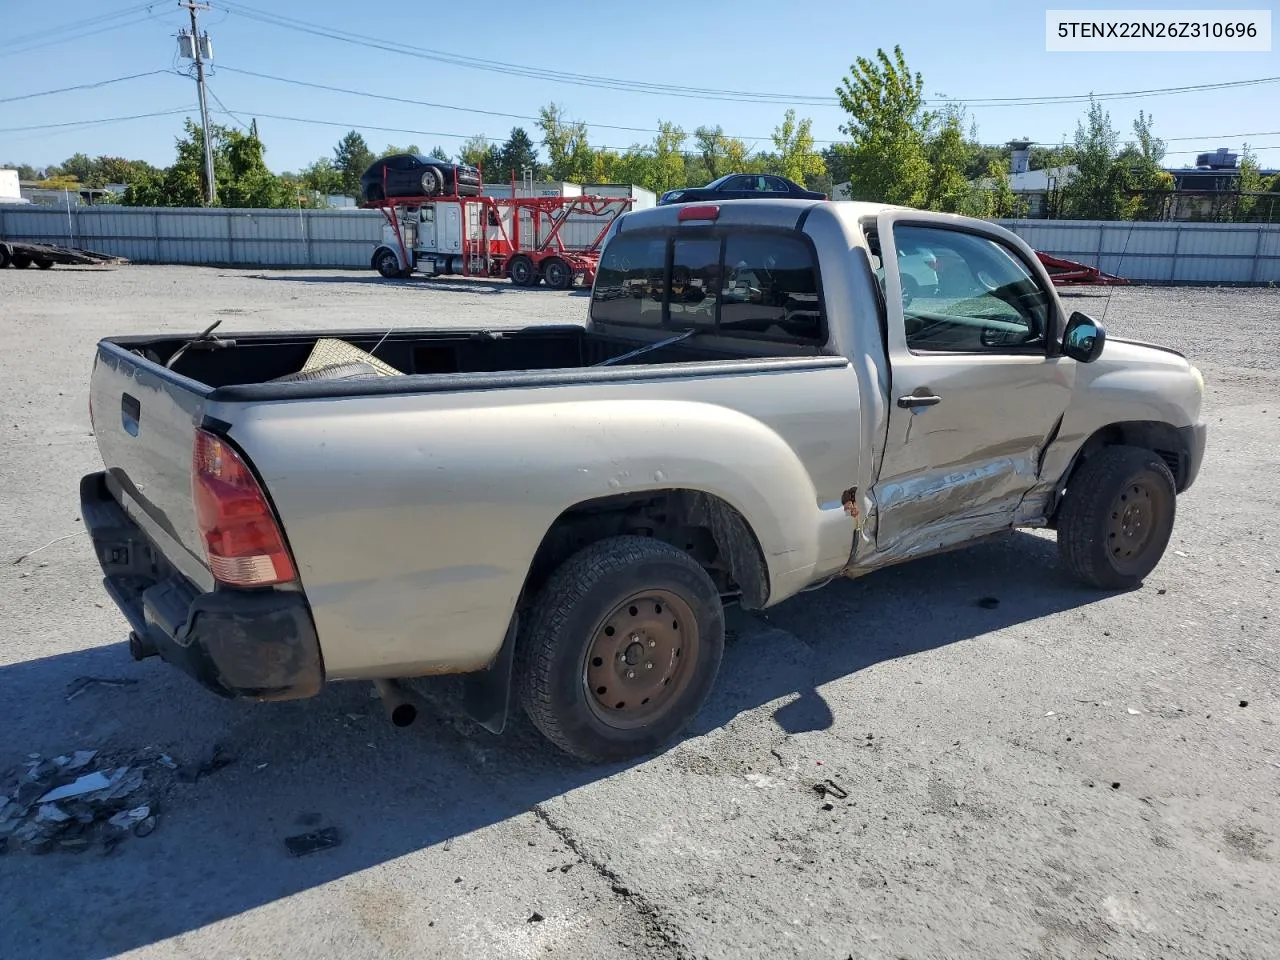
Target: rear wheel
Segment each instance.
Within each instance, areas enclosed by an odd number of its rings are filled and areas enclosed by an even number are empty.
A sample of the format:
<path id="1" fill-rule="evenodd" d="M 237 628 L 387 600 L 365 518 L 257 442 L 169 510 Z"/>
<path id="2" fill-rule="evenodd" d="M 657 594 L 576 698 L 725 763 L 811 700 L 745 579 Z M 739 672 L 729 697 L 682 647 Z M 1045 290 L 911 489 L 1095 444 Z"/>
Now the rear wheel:
<path id="1" fill-rule="evenodd" d="M 40 259 L 35 261 L 36 266 L 40 269 L 45 270 L 51 269 L 53 265 L 53 261 L 45 259 Z"/>
<path id="2" fill-rule="evenodd" d="M 22 269 L 28 268 L 33 263 L 32 259 L 28 256 L 20 254 L 14 254 L 12 257 L 12 264 L 15 268 Z"/>
<path id="3" fill-rule="evenodd" d="M 548 286 L 556 290 L 564 290 L 569 289 L 573 281 L 573 272 L 568 263 L 560 257 L 551 257 L 544 262 L 542 272 L 543 278 Z"/>
<path id="4" fill-rule="evenodd" d="M 1070 478 L 1058 520 L 1058 541 L 1060 556 L 1073 577 L 1086 584 L 1105 589 L 1129 589 L 1139 586 L 1159 563 L 1171 537 L 1176 513 L 1176 484 L 1164 460 L 1155 452 L 1130 446 L 1107 447 L 1085 460 Z"/>
<path id="5" fill-rule="evenodd" d="M 675 736 L 703 706 L 714 683 L 723 652 L 724 620 L 719 592 L 708 574 L 689 554 L 669 544 L 646 537 L 620 536 L 593 543 L 563 562 L 539 593 L 517 647 L 516 684 L 525 711 L 543 735 L 569 754 L 592 763 L 626 760 L 652 752 Z"/>
<path id="6" fill-rule="evenodd" d="M 531 259 L 527 255 L 519 254 L 510 259 L 508 263 L 508 273 L 513 284 L 522 287 L 528 287 L 533 286 L 537 279 L 537 272 Z"/>
<path id="7" fill-rule="evenodd" d="M 8 247 L 0 243 L 0 270 L 8 266 L 10 262 L 10 255 Z"/>

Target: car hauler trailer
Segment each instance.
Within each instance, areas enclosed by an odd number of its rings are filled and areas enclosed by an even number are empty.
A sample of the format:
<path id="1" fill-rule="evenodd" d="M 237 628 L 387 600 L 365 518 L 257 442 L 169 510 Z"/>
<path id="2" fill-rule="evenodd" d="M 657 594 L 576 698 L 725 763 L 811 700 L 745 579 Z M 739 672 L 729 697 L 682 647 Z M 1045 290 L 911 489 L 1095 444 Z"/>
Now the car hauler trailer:
<path id="1" fill-rule="evenodd" d="M 599 245 L 611 225 L 635 202 L 631 197 L 579 196 L 517 196 L 506 198 L 489 196 L 395 197 L 367 202 L 361 206 L 380 210 L 385 219 L 382 238 L 372 254 L 370 266 L 385 277 L 404 277 L 413 274 L 509 277 L 514 285 L 532 287 L 544 281 L 554 289 L 569 289 L 577 279 L 585 286 L 592 285 L 599 262 Z M 565 228 L 586 221 L 590 238 L 581 245 L 567 242 Z"/>

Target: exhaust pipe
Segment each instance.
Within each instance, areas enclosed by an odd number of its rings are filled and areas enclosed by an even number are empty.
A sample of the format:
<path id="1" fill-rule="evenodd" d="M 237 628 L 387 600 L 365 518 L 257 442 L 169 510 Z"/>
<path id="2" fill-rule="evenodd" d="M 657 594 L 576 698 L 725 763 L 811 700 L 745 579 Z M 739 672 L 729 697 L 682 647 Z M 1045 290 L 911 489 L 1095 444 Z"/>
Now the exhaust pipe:
<path id="1" fill-rule="evenodd" d="M 394 726 L 402 728 L 410 725 L 416 720 L 418 709 L 416 705 L 410 701 L 396 681 L 387 679 L 378 679 L 373 681 L 374 686 L 381 699 L 388 718 Z"/>

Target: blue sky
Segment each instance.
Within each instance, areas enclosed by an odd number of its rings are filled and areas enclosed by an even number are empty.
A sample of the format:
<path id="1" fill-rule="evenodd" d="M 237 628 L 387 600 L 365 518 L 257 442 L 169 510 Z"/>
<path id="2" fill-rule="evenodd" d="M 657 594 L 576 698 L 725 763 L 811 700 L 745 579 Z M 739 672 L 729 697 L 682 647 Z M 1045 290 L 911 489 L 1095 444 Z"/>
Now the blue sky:
<path id="1" fill-rule="evenodd" d="M 623 147 L 652 135 L 598 125 L 653 129 L 659 119 L 674 121 L 690 132 L 700 124 L 716 125 L 763 148 L 788 104 L 711 100 L 586 86 L 480 70 L 319 37 L 255 20 L 243 11 L 265 13 L 427 50 L 582 75 L 723 90 L 830 97 L 854 58 L 900 44 L 913 70 L 922 71 L 930 98 L 977 99 L 1103 93 L 1280 76 L 1280 53 L 1047 53 L 1043 5 L 1008 2 L 981 5 L 927 0 L 888 4 L 815 0 L 786 9 L 779 2 L 710 2 L 655 0 L 642 4 L 523 3 L 449 4 L 380 0 L 363 4 L 330 0 L 214 0 L 200 19 L 213 40 L 215 59 L 209 83 L 218 100 L 245 123 L 256 116 L 272 169 L 289 171 L 327 154 L 347 128 L 360 129 L 375 150 L 389 143 L 455 147 L 476 132 L 500 139 L 517 123 L 536 133 L 531 121 L 452 109 L 392 103 L 247 76 L 235 69 L 461 107 L 534 117 L 539 106 L 556 100 L 572 117 L 590 122 L 593 144 Z M 33 7 L 6 0 L 0 37 L 0 99 L 185 65 L 175 57 L 175 33 L 189 21 L 173 0 L 144 6 L 135 0 L 69 0 L 42 8 L 39 19 L 17 14 Z M 77 151 L 170 163 L 182 113 L 54 129 L 11 129 L 195 108 L 195 82 L 169 72 L 82 91 L 0 103 L 0 162 L 53 163 Z M 1139 108 L 1155 116 L 1156 132 L 1168 140 L 1170 164 L 1193 163 L 1195 152 L 1252 143 L 1264 166 L 1280 167 L 1280 82 L 1245 87 L 1110 101 L 1105 106 L 1124 135 Z M 969 111 L 983 142 L 996 143 L 1020 136 L 1051 143 L 1071 136 L 1083 105 L 976 106 Z M 836 104 L 796 103 L 820 141 L 838 139 L 842 113 Z M 1249 3 L 1166 3 L 1161 9 L 1237 9 Z"/>

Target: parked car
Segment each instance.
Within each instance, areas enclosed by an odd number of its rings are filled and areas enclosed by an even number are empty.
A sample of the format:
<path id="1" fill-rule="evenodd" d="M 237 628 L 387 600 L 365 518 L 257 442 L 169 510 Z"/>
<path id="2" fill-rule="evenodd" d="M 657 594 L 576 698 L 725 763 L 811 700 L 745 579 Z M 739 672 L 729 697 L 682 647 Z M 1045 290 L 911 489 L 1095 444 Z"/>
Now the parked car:
<path id="1" fill-rule="evenodd" d="M 788 179 L 779 176 L 750 174 L 728 174 L 710 182 L 703 187 L 678 189 L 665 192 L 658 201 L 658 205 L 737 199 L 797 199 L 826 200 L 826 194 L 810 191 Z"/>
<path id="2" fill-rule="evenodd" d="M 99 343 L 90 383 L 90 419 L 105 469 L 82 477 L 81 509 L 111 596 L 131 624 L 134 657 L 161 656 L 224 697 L 307 698 L 334 680 L 374 681 L 397 724 L 413 718 L 400 678 L 462 673 L 465 709 L 490 731 L 502 732 L 511 698 L 552 743 L 590 762 L 643 756 L 670 741 L 702 707 L 717 676 L 725 639 L 724 605 L 766 609 L 835 577 L 853 577 L 1023 526 L 1054 529 L 1065 572 L 1096 589 L 1134 589 L 1160 562 L 1174 529 L 1176 498 L 1196 481 L 1205 448 L 1202 374 L 1175 350 L 1108 336 L 1100 322 L 1067 306 L 1032 249 L 1013 233 L 983 220 L 868 203 L 778 200 L 654 208 L 625 214 L 606 236 L 586 325 L 365 330 L 108 337 Z M 965 298 L 905 301 L 898 248 L 963 262 L 977 282 Z"/>
<path id="3" fill-rule="evenodd" d="M 410 154 L 398 154 L 381 158 L 373 163 L 361 177 L 361 189 L 367 201 L 373 201 L 396 197 L 429 196 L 451 196 L 455 195 L 466 196 L 480 195 L 481 181 L 478 168 L 429 156 Z"/>

